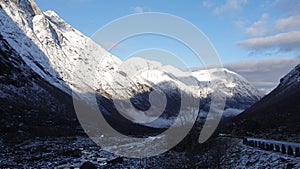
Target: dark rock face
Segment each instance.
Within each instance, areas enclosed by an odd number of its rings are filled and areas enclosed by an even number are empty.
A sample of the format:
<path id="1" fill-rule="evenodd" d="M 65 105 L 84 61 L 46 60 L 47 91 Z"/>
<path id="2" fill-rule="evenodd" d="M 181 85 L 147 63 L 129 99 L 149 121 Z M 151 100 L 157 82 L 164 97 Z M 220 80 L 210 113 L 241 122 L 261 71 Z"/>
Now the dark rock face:
<path id="1" fill-rule="evenodd" d="M 0 34 L 0 65 L 1 69 L 0 84 L 0 91 L 1 95 L 0 99 L 1 103 L 0 108 L 0 117 L 1 121 L 0 126 L 0 131 L 4 140 L 10 143 L 17 141 L 21 141 L 32 136 L 55 136 L 68 135 L 76 133 L 76 128 L 73 127 L 78 125 L 72 105 L 71 97 L 44 80 L 39 76 L 27 65 L 24 62 L 20 57 Z"/>
<path id="2" fill-rule="evenodd" d="M 300 148 L 296 148 L 295 152 L 295 156 L 298 157 L 300 156 Z"/>
<path id="3" fill-rule="evenodd" d="M 92 163 L 88 161 L 89 162 L 84 162 L 82 166 L 81 165 L 80 169 L 96 169 L 96 166 Z"/>
<path id="4" fill-rule="evenodd" d="M 108 164 L 115 165 L 115 164 L 124 162 L 124 161 L 122 157 L 118 157 L 112 160 L 107 162 Z"/>

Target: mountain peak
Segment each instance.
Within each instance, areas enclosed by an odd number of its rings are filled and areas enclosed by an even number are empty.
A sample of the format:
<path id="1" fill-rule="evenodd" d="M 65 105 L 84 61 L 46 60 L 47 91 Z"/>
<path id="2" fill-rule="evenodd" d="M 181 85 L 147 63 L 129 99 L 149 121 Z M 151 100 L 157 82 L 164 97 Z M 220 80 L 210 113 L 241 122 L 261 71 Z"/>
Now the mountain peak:
<path id="1" fill-rule="evenodd" d="M 30 6 L 32 10 L 34 15 L 38 15 L 42 14 L 41 10 L 40 10 L 33 0 L 27 0 L 29 1 L 23 0 L 20 1 L 27 1 L 25 2 L 29 3 L 29 8 Z"/>
<path id="2" fill-rule="evenodd" d="M 28 17 L 33 17 L 33 16 L 42 14 L 41 10 L 38 7 L 33 0 L 9 0 L 11 1 L 6 0 L 1 2 L 1 7 L 3 3 L 7 3 L 5 4 L 10 7 L 14 6 L 19 8 L 16 9 L 22 10 L 27 16 Z"/>

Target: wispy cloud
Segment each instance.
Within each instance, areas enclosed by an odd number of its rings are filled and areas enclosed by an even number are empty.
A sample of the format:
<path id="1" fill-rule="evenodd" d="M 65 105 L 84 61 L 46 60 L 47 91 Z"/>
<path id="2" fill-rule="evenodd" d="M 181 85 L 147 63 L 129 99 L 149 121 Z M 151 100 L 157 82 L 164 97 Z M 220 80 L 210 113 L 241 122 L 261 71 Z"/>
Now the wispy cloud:
<path id="1" fill-rule="evenodd" d="M 244 28 L 245 22 L 242 20 L 235 20 L 237 21 L 233 21 L 233 22 L 236 27 L 241 29 Z"/>
<path id="2" fill-rule="evenodd" d="M 294 16 L 290 16 L 286 18 L 282 18 L 276 21 L 275 25 L 277 30 L 282 31 L 288 30 L 292 30 L 299 29 L 300 31 L 300 15 L 296 15 Z"/>
<path id="3" fill-rule="evenodd" d="M 251 50 L 260 50 L 275 49 L 276 52 L 280 51 L 283 52 L 298 50 L 300 51 L 300 31 L 292 31 L 294 32 L 280 33 L 275 35 L 263 37 L 253 38 L 245 40 L 246 41 L 238 42 L 239 47 L 240 46 Z"/>
<path id="4" fill-rule="evenodd" d="M 280 78 L 281 78 L 285 75 L 298 64 L 300 63 L 300 58 L 271 58 L 273 59 L 269 59 L 254 61 L 243 61 L 224 64 L 224 68 L 225 67 L 236 72 L 244 77 L 260 90 L 266 93 L 267 93 L 273 89 L 279 84 Z"/>
<path id="5" fill-rule="evenodd" d="M 132 10 L 134 13 L 143 13 L 144 12 L 144 8 L 143 8 L 139 6 L 135 7 L 133 7 Z"/>
<path id="6" fill-rule="evenodd" d="M 246 34 L 250 36 L 263 36 L 267 34 L 269 30 L 268 27 L 268 22 L 269 14 L 265 13 L 264 13 L 259 20 L 253 23 L 250 27 L 246 28 Z"/>
<path id="7" fill-rule="evenodd" d="M 265 13 L 261 15 L 260 19 L 254 22 L 249 26 L 245 28 L 245 33 L 251 38 L 238 42 L 237 44 L 242 47 L 252 51 L 252 54 L 257 51 L 262 52 L 267 52 L 270 54 L 278 54 L 278 52 L 289 52 L 300 53 L 300 9 L 300 0 L 277 0 L 271 5 L 278 10 L 282 10 L 284 17 L 272 18 L 274 20 L 269 19 L 269 14 Z"/>
<path id="8" fill-rule="evenodd" d="M 214 4 L 210 1 L 205 0 L 205 1 L 202 2 L 202 6 L 206 8 L 211 8 Z"/>
<path id="9" fill-rule="evenodd" d="M 215 13 L 213 14 L 219 15 L 227 12 L 231 12 L 235 11 L 242 10 L 244 5 L 247 3 L 247 0 L 227 0 L 225 4 L 216 7 L 213 12 Z"/>

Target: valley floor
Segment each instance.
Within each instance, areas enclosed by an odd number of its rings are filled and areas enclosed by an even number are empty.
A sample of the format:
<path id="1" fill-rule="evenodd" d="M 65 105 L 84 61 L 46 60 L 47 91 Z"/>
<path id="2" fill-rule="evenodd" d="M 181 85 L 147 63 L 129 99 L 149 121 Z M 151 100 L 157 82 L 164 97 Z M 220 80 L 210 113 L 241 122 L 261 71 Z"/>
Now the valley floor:
<path id="1" fill-rule="evenodd" d="M 300 168 L 300 158 L 295 157 L 274 152 L 266 151 L 260 149 L 247 146 L 242 144 L 242 140 L 231 138 L 219 138 L 215 139 L 214 144 L 211 148 L 200 153 L 194 154 L 192 156 L 184 152 L 170 151 L 157 156 L 141 159 L 137 159 L 121 158 L 103 150 L 88 138 L 84 137 L 68 137 L 66 138 L 55 138 L 43 139 L 41 138 L 27 141 L 21 144 L 10 146 L 0 145 L 0 168 L 29 168 L 38 166 L 44 168 L 61 168 L 80 167 L 84 162 L 88 161 L 93 163 L 99 168 L 256 168 Z"/>

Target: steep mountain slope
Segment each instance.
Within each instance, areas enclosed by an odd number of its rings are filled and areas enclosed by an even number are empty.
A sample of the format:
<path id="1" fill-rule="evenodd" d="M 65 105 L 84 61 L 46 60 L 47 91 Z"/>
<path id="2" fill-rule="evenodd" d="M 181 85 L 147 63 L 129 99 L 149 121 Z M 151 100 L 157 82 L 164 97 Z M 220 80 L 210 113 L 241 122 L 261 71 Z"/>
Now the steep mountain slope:
<path id="1" fill-rule="evenodd" d="M 52 84 L 69 93 L 66 88 L 71 87 L 76 87 L 76 84 L 85 82 L 86 77 L 82 77 L 80 71 L 86 71 L 97 70 L 96 79 L 101 81 L 98 83 L 94 83 L 91 87 L 95 89 L 103 88 L 109 82 L 105 81 L 111 79 L 110 74 L 119 65 L 121 61 L 109 53 L 66 23 L 61 19 L 52 11 L 48 11 L 44 13 L 40 11 L 33 1 L 22 0 L 18 1 L 1 1 L 1 7 L 5 12 L 21 29 L 25 34 L 26 36 L 30 38 L 31 42 L 28 42 L 27 38 L 21 37 L 15 32 L 15 28 L 9 26 L 12 24 L 6 22 L 5 16 L 1 18 L 3 28 L 1 33 L 22 57 L 25 62 L 32 67 L 35 72 L 36 72 Z M 101 62 L 101 66 L 97 67 L 95 58 L 105 56 Z M 95 60 L 87 61 L 87 57 Z M 78 71 L 77 66 L 81 66 Z M 90 57 L 87 55 L 93 55 Z"/>
<path id="2" fill-rule="evenodd" d="M 129 103 L 135 106 L 123 109 L 126 116 L 133 121 L 137 121 L 141 120 L 138 115 L 144 114 L 142 117 L 145 122 L 152 118 L 153 114 L 146 114 L 142 111 L 149 109 L 149 92 L 156 88 L 164 90 L 167 94 L 168 103 L 167 107 L 167 111 L 171 116 L 175 116 L 180 102 L 179 90 L 192 99 L 200 100 L 200 109 L 207 112 L 209 107 L 211 94 L 217 88 L 227 99 L 226 106 L 227 116 L 235 115 L 257 101 L 261 97 L 256 89 L 240 76 L 226 69 L 212 69 L 204 71 L 185 72 L 171 66 L 164 66 L 157 62 L 146 60 L 139 57 L 125 63 L 109 53 L 101 47 L 66 23 L 54 11 L 41 12 L 32 0 L 0 0 L 0 24 L 1 36 L 4 46 L 2 51 L 14 51 L 14 57 L 16 61 L 22 63 L 26 68 L 31 70 L 36 77 L 48 85 L 53 87 L 53 94 L 62 92 L 68 97 L 67 102 L 62 101 L 62 105 L 67 103 L 71 108 L 70 97 L 73 89 L 82 93 L 86 92 L 82 86 L 87 86 L 101 95 L 106 99 L 101 106 L 106 110 L 108 117 L 117 120 L 121 119 L 119 115 L 115 116 L 117 110 L 115 106 L 112 102 L 112 99 L 130 99 Z M 156 128 L 165 127 L 170 124 L 170 119 L 163 116 L 154 123 Z M 2 86 L 1 94 L 5 99 L 9 89 L 10 84 L 4 80 Z M 3 52 L 6 57 L 1 58 L 4 64 L 9 62 L 11 55 Z M 26 98 L 29 93 L 35 93 L 22 84 L 21 86 L 27 93 Z M 10 83 L 14 83 L 19 80 L 14 77 L 19 77 L 17 72 Z M 19 67 L 16 65 L 6 64 L 7 70 L 11 67 Z M 45 103 L 48 98 L 40 98 L 43 96 L 37 96 L 36 100 L 43 99 Z M 191 108 L 186 106 L 185 112 L 191 112 Z M 21 79 L 23 81 L 31 81 L 30 77 Z M 45 107 L 44 111 L 48 111 L 49 107 Z M 3 108 L 8 113 L 11 111 Z M 2 107 L 7 106 L 3 103 Z M 55 112 L 59 114 L 60 110 Z M 147 126 L 155 126 L 147 124 Z"/>
<path id="3" fill-rule="evenodd" d="M 269 138 L 281 140 L 300 141 L 300 122 L 300 79 L 300 64 L 299 64 L 285 76 L 280 80 L 280 84 L 269 94 L 263 98 L 258 102 L 241 114 L 228 122 L 227 123 L 224 128 L 224 132 L 228 132 L 232 129 L 234 134 L 243 135 L 251 135 L 256 137 Z"/>
<path id="4" fill-rule="evenodd" d="M 22 60 L 20 54 L 18 54 L 0 34 L 0 103 L 0 130 L 1 134 L 0 139 L 10 144 L 34 137 L 40 136 L 64 136 L 73 135 L 79 131 L 78 124 L 70 96 L 49 83 L 42 78 L 36 73 Z"/>

